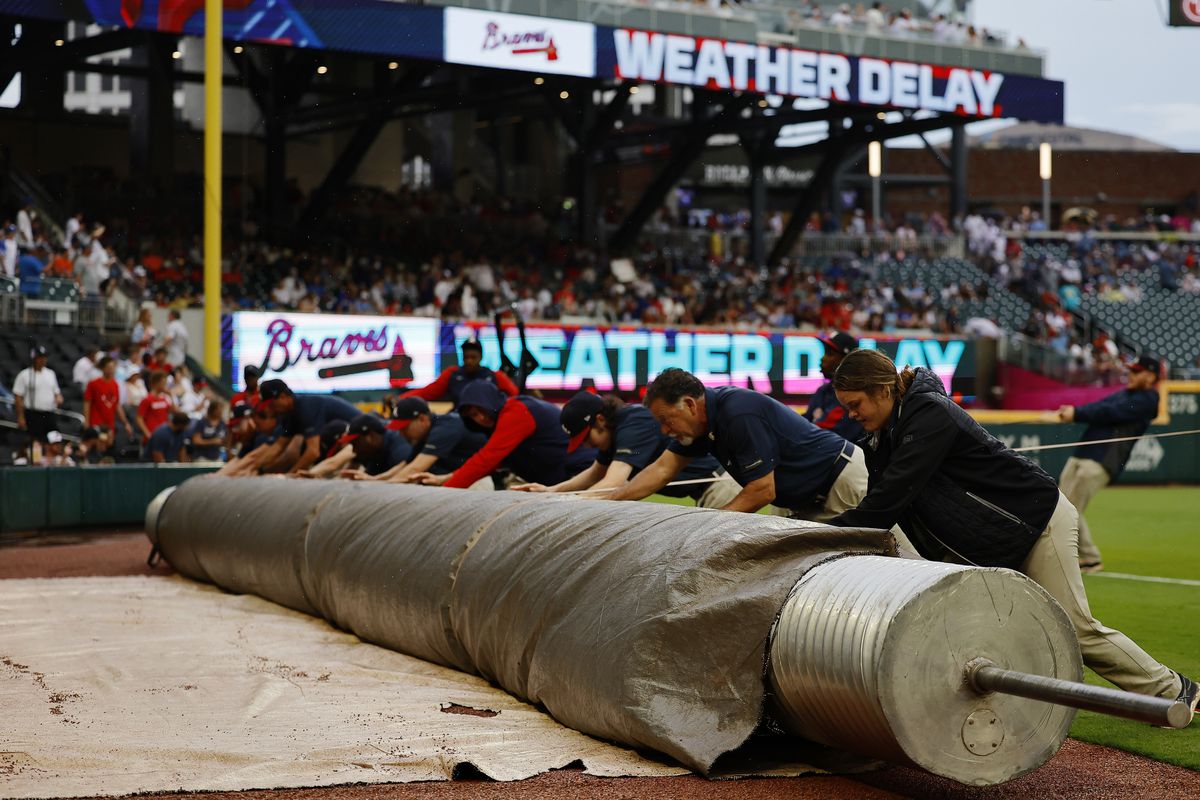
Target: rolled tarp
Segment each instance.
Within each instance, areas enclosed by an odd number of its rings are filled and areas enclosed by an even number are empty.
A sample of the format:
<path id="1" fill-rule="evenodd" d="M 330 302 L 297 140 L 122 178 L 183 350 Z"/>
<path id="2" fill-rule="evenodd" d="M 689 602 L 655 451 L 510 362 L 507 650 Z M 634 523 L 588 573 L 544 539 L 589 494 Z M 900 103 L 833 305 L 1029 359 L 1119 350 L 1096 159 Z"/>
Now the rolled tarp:
<path id="1" fill-rule="evenodd" d="M 837 528 L 767 516 L 649 503 L 622 503 L 510 492 L 482 493 L 431 487 L 205 476 L 189 480 L 151 506 L 146 531 L 166 559 L 182 574 L 235 592 L 252 593 L 326 620 L 362 639 L 431 661 L 481 675 L 523 700 L 543 706 L 557 721 L 590 735 L 666 754 L 705 774 L 721 755 L 739 747 L 758 727 L 764 713 L 764 672 L 772 626 L 798 579 L 815 565 L 846 555 L 894 555 L 894 542 L 887 532 Z"/>

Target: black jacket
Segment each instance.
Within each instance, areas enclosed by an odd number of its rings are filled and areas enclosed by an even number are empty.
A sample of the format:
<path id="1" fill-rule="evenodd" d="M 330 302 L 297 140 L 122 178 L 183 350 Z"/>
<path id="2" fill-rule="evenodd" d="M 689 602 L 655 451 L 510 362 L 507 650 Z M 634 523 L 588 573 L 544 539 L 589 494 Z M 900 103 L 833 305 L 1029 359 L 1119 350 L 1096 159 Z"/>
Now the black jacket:
<path id="1" fill-rule="evenodd" d="M 1019 568 L 1051 518 L 1060 495 L 1053 479 L 1033 462 L 1007 448 L 947 397 L 940 379 L 927 369 L 918 368 L 911 386 L 896 404 L 891 421 L 880 433 L 861 440 L 869 472 L 869 491 L 859 506 L 835 517 L 831 524 L 849 527 L 888 528 L 898 523 L 923 557 L 934 560 L 956 557 L 979 566 Z"/>

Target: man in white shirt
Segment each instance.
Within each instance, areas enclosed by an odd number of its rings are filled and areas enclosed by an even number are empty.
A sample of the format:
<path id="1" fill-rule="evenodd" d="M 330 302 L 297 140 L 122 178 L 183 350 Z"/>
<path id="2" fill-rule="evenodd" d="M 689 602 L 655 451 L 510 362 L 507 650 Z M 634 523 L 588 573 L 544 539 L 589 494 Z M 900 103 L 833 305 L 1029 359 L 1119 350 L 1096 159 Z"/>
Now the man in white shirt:
<path id="1" fill-rule="evenodd" d="M 0 247 L 2 251 L 0 263 L 4 275 L 11 278 L 18 278 L 17 270 L 18 250 L 18 244 L 16 238 L 17 226 L 9 224 L 5 229 L 3 237 L 0 241 Z"/>
<path id="2" fill-rule="evenodd" d="M 47 367 L 47 355 L 45 347 L 38 345 L 31 350 L 32 366 L 21 371 L 16 377 L 13 388 L 16 404 L 16 414 L 19 428 L 28 431 L 31 441 L 47 442 L 47 433 L 57 430 L 57 420 L 55 412 L 63 401 L 56 374 Z M 32 463 L 32 451 L 29 457 Z"/>
<path id="3" fill-rule="evenodd" d="M 164 345 L 167 349 L 167 361 L 173 365 L 181 365 L 185 363 L 188 349 L 188 332 L 181 320 L 181 313 L 177 310 L 171 310 L 168 315 L 168 323 L 165 333 Z"/>
<path id="4" fill-rule="evenodd" d="M 32 222 L 35 212 L 31 203 L 27 199 L 17 214 L 18 242 L 21 248 L 32 249 L 35 243 Z"/>
<path id="5" fill-rule="evenodd" d="M 83 216 L 82 212 L 76 212 L 72 217 L 67 220 L 64 235 L 65 240 L 64 244 L 67 248 L 71 257 L 73 258 L 77 247 L 76 236 L 81 232 Z"/>
<path id="6" fill-rule="evenodd" d="M 89 383 L 96 378 L 101 377 L 101 372 L 97 365 L 98 361 L 104 354 L 97 350 L 90 350 L 77 360 L 73 367 L 72 374 L 72 381 L 86 388 Z"/>

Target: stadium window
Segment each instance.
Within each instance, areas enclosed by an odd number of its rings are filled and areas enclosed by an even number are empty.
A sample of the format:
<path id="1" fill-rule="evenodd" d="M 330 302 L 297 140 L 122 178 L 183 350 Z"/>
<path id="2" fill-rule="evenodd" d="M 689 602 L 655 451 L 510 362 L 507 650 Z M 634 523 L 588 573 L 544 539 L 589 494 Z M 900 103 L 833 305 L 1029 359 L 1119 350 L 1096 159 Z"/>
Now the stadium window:
<path id="1" fill-rule="evenodd" d="M 87 74 L 82 72 L 73 72 L 71 75 L 71 80 L 72 90 L 77 93 L 82 93 L 86 92 L 86 80 Z"/>
<path id="2" fill-rule="evenodd" d="M 105 93 L 113 91 L 114 85 L 114 76 L 110 75 L 102 75 L 100 83 L 100 91 Z"/>

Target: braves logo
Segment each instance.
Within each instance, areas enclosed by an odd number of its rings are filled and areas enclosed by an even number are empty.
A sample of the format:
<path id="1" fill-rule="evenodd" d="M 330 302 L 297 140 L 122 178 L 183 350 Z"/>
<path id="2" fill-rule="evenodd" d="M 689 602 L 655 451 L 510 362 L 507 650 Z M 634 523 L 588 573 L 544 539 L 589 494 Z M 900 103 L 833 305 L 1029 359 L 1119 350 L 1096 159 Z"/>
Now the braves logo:
<path id="1" fill-rule="evenodd" d="M 1193 23 L 1200 24 L 1200 0 L 1180 0 L 1182 12 L 1187 19 Z"/>
<path id="2" fill-rule="evenodd" d="M 543 30 L 539 31 L 508 33 L 501 30 L 499 24 L 495 22 L 489 22 L 486 27 L 485 37 L 480 50 L 487 51 L 494 50 L 504 47 L 509 47 L 512 55 L 527 55 L 545 53 L 547 61 L 558 61 L 558 52 L 552 35 Z"/>

